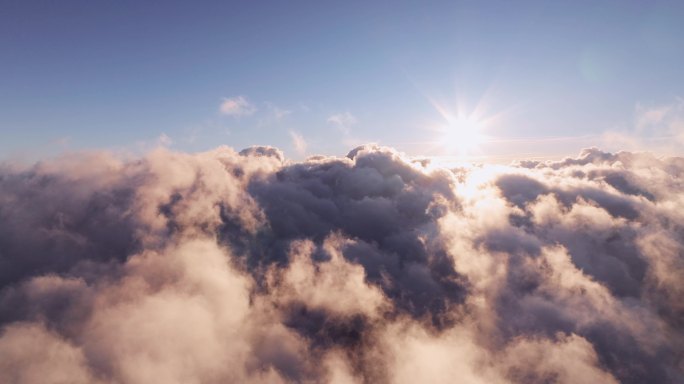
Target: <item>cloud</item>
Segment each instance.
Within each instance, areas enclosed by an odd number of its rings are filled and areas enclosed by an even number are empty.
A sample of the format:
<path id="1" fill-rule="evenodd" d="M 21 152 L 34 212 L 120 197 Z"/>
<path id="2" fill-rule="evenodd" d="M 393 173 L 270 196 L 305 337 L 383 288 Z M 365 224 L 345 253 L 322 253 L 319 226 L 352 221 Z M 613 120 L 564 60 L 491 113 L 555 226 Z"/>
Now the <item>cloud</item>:
<path id="1" fill-rule="evenodd" d="M 449 166 L 407 156 L 391 148 L 365 144 L 340 157 L 317 156 L 302 162 L 288 161 L 276 147 L 252 147 L 239 152 L 227 147 L 193 155 L 158 147 L 139 159 L 122 159 L 106 153 L 71 154 L 25 167 L 0 165 L 0 381 L 21 383 L 212 382 L 278 383 L 295 382 L 390 383 L 429 382 L 509 383 L 640 382 L 676 383 L 684 381 L 684 304 L 684 213 L 684 158 L 659 158 L 645 153 L 610 153 L 594 148 L 557 162 L 521 161 L 512 166 Z"/>
<path id="2" fill-rule="evenodd" d="M 268 107 L 274 119 L 278 121 L 281 120 L 292 113 L 292 111 L 290 110 L 279 107 L 271 103 L 267 103 Z"/>
<path id="3" fill-rule="evenodd" d="M 637 130 L 642 133 L 648 133 L 653 135 L 664 136 L 677 140 L 680 144 L 684 144 L 684 99 L 680 98 L 676 98 L 673 102 L 665 105 L 648 107 L 637 104 L 636 113 Z"/>
<path id="4" fill-rule="evenodd" d="M 604 141 L 609 148 L 618 148 L 630 150 L 647 150 L 669 154 L 682 155 L 682 147 L 684 147 L 684 99 L 678 97 L 670 103 L 658 105 L 648 105 L 636 104 L 633 129 L 625 131 L 609 131 L 604 136 Z"/>
<path id="5" fill-rule="evenodd" d="M 169 137 L 166 133 L 162 133 L 157 139 L 158 146 L 168 147 L 169 146 L 173 143 L 173 141 L 170 136 Z"/>
<path id="6" fill-rule="evenodd" d="M 238 117 L 243 116 L 248 116 L 256 112 L 257 108 L 252 104 L 243 96 L 238 96 L 230 98 L 224 98 L 219 108 L 221 113 L 225 115 Z"/>
<path id="7" fill-rule="evenodd" d="M 292 144 L 296 152 L 300 155 L 304 155 L 306 152 L 308 145 L 308 144 L 304 138 L 300 133 L 290 130 L 289 132 L 292 142 Z"/>
<path id="8" fill-rule="evenodd" d="M 285 120 L 288 116 L 292 114 L 292 111 L 287 109 L 282 108 L 270 102 L 266 102 L 266 113 L 261 114 L 257 125 L 261 127 L 278 124 Z"/>
<path id="9" fill-rule="evenodd" d="M 357 118 L 349 112 L 343 112 L 345 113 L 340 113 L 329 116 L 327 120 L 328 123 L 336 125 L 346 133 L 348 133 L 351 126 L 357 124 Z"/>

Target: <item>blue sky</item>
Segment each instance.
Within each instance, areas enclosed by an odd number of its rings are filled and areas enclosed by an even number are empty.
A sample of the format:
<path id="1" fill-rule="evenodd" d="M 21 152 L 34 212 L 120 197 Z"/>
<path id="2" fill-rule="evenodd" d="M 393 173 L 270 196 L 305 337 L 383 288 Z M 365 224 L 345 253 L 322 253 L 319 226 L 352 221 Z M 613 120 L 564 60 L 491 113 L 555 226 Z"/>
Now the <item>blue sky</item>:
<path id="1" fill-rule="evenodd" d="M 484 139 L 468 150 L 469 155 L 499 158 L 570 155 L 589 145 L 677 152 L 684 129 L 684 2 L 633 1 L 511 2 L 277 2 L 3 1 L 0 8 L 0 158 L 33 158 L 65 151 L 99 148 L 136 152 L 162 145 L 185 151 L 205 150 L 224 143 L 237 149 L 256 144 L 276 145 L 294 159 L 313 154 L 344 154 L 356 144 L 372 142 L 393 146 L 410 154 L 449 155 L 452 147 L 441 145 L 444 130 L 452 125 L 454 116 L 467 116 Z"/>

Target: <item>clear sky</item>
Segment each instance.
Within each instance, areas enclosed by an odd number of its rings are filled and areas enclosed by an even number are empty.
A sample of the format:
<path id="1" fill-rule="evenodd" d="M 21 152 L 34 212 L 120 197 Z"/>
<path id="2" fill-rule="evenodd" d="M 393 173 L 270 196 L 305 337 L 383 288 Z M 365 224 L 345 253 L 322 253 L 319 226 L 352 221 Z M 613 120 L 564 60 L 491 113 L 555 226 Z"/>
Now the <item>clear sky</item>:
<path id="1" fill-rule="evenodd" d="M 0 5 L 0 158 L 35 157 L 71 150 L 102 148 L 135 152 L 163 144 L 182 151 L 199 151 L 225 143 L 237 149 L 256 144 L 275 145 L 295 159 L 314 154 L 344 154 L 357 143 L 372 142 L 393 146 L 410 154 L 447 155 L 457 151 L 496 158 L 569 155 L 586 146 L 625 146 L 632 149 L 678 150 L 684 127 L 684 2 L 648 1 L 430 2 L 366 1 L 354 2 L 216 1 L 3 1 Z M 477 140 L 471 134 L 447 134 L 452 125 L 477 131 Z M 444 137 L 460 143 L 444 146 Z"/>

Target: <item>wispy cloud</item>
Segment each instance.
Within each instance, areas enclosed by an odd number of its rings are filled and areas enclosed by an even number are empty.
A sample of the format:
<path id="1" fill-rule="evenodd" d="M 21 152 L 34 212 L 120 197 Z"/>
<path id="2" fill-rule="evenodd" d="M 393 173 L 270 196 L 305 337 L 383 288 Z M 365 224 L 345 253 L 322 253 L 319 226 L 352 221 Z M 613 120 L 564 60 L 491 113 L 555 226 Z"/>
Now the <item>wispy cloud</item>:
<path id="1" fill-rule="evenodd" d="M 328 123 L 336 125 L 346 133 L 348 133 L 351 126 L 357 124 L 358 120 L 354 115 L 349 112 L 343 112 L 345 113 L 340 113 L 329 116 L 327 120 Z"/>
<path id="2" fill-rule="evenodd" d="M 668 104 L 657 106 L 645 106 L 638 104 L 636 108 L 636 127 L 638 131 L 651 134 L 672 136 L 684 141 L 684 99 L 677 97 L 674 101 Z"/>
<path id="3" fill-rule="evenodd" d="M 632 128 L 625 131 L 610 131 L 604 134 L 605 147 L 611 149 L 644 150 L 659 152 L 666 154 L 682 154 L 682 149 L 684 145 L 684 99 L 678 97 L 670 103 L 658 105 L 649 105 L 637 104 L 635 108 L 635 114 Z"/>
<path id="4" fill-rule="evenodd" d="M 267 103 L 267 105 L 271 115 L 276 119 L 274 120 L 280 120 L 284 118 L 292 113 L 292 111 L 287 109 L 282 108 L 271 103 Z"/>
<path id="5" fill-rule="evenodd" d="M 296 152 L 300 155 L 304 155 L 306 152 L 308 145 L 308 144 L 302 135 L 296 131 L 290 130 L 289 132 L 292 142 L 292 144 Z"/>
<path id="6" fill-rule="evenodd" d="M 157 146 L 163 147 L 167 147 L 171 145 L 172 145 L 173 141 L 170 136 L 169 137 L 166 133 L 162 133 L 157 139 Z"/>
<path id="7" fill-rule="evenodd" d="M 277 124 L 285 120 L 288 116 L 292 114 L 291 110 L 283 108 L 274 104 L 270 102 L 265 102 L 266 110 L 265 112 L 259 114 L 260 116 L 258 124 L 260 126 L 265 126 Z"/>
<path id="8" fill-rule="evenodd" d="M 220 112 L 225 115 L 238 117 L 241 116 L 247 116 L 253 114 L 257 109 L 254 105 L 250 103 L 246 97 L 242 96 L 238 96 L 230 98 L 224 98 L 220 106 Z"/>

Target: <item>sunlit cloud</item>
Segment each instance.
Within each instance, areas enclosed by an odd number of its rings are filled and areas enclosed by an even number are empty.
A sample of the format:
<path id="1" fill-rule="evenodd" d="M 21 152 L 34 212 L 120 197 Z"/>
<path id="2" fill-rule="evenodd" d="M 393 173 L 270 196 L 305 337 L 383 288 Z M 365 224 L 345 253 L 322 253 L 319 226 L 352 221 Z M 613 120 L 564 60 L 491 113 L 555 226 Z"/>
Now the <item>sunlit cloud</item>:
<path id="1" fill-rule="evenodd" d="M 238 96 L 230 98 L 224 98 L 219 108 L 221 113 L 225 115 L 238 117 L 241 116 L 247 116 L 253 114 L 257 109 L 254 105 L 250 103 L 246 97 L 242 96 Z"/>
<path id="2" fill-rule="evenodd" d="M 202 153 L 187 153 L 158 147 L 137 158 L 121 158 L 105 151 L 74 154 L 24 167 L 0 167 L 0 383 L 137 383 L 158 382 L 331 383 L 450 383 L 460 380 L 475 384 L 560 383 L 682 383 L 682 331 L 684 280 L 682 261 L 684 202 L 681 198 L 683 166 L 682 158 L 660 158 L 644 153 L 611 153 L 592 148 L 560 161 L 525 160 L 509 166 L 438 164 L 377 145 L 363 145 L 340 157 L 318 156 L 302 161 L 289 160 L 275 147 L 251 147 L 238 152 L 226 146 Z M 301 134 L 290 131 L 294 146 L 306 150 Z"/>

